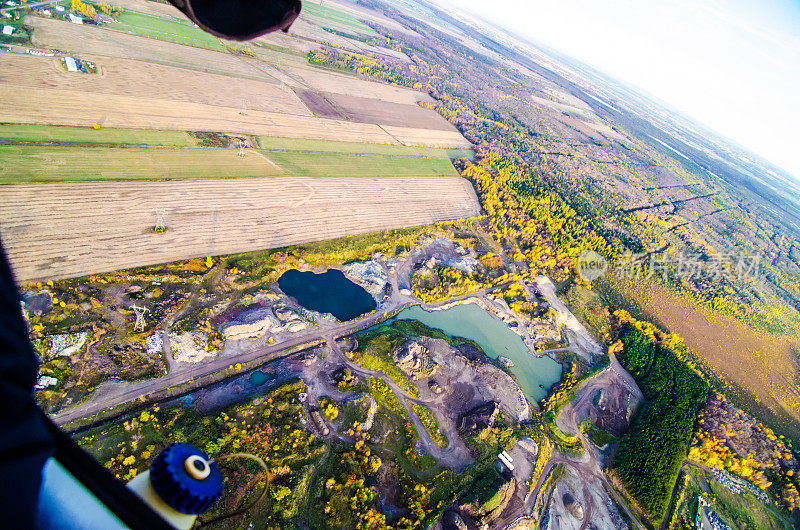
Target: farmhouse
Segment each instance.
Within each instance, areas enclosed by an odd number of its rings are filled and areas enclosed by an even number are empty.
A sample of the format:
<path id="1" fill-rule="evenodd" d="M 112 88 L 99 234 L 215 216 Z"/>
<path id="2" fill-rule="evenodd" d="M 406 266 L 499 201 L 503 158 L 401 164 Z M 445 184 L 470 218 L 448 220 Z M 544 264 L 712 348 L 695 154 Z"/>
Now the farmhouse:
<path id="1" fill-rule="evenodd" d="M 67 16 L 70 22 L 81 25 L 84 23 L 84 19 L 71 13 L 70 12 Z"/>
<path id="2" fill-rule="evenodd" d="M 64 57 L 64 61 L 68 71 L 71 72 L 79 72 L 80 70 L 76 60 L 72 57 Z"/>
<path id="3" fill-rule="evenodd" d="M 8 25 L 4 25 L 2 30 L 2 34 L 5 35 L 9 35 L 13 34 L 15 28 L 12 26 Z"/>

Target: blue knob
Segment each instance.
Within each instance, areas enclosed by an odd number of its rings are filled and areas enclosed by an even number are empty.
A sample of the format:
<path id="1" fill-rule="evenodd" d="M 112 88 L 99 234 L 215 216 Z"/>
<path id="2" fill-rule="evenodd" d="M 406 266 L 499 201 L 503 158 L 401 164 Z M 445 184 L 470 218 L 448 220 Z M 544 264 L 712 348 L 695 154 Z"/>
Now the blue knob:
<path id="1" fill-rule="evenodd" d="M 150 466 L 150 480 L 153 488 L 166 504 L 181 513 L 191 515 L 203 514 L 221 495 L 223 488 L 223 478 L 218 468 L 205 453 L 190 444 L 182 443 L 173 443 L 156 457 Z"/>

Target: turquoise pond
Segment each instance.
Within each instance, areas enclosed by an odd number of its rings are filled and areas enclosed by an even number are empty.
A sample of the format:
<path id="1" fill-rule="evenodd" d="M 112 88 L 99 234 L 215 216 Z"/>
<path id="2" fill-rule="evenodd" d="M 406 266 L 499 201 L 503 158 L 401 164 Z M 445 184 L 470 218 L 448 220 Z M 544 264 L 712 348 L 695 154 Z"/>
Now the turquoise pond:
<path id="1" fill-rule="evenodd" d="M 308 309 L 322 313 L 329 313 L 342 322 L 348 321 L 375 310 L 377 305 L 374 299 L 365 289 L 351 281 L 339 270 L 333 269 L 321 274 L 293 269 L 286 272 L 278 280 L 279 287 L 287 295 L 294 298 L 302 306 Z"/>
<path id="2" fill-rule="evenodd" d="M 427 311 L 416 305 L 404 310 L 385 323 L 389 324 L 398 320 L 416 320 L 431 328 L 439 329 L 448 335 L 472 340 L 479 345 L 487 356 L 495 359 L 501 356 L 511 359 L 515 365 L 510 370 L 515 376 L 521 388 L 531 403 L 536 404 L 545 397 L 550 387 L 560 380 L 562 368 L 560 364 L 547 356 L 537 357 L 532 355 L 520 336 L 504 323 L 487 312 L 476 304 L 461 304 L 446 310 L 434 311 Z"/>
<path id="3" fill-rule="evenodd" d="M 255 386 L 259 386 L 275 378 L 272 374 L 267 374 L 259 370 L 255 370 L 257 371 L 252 372 L 249 378 L 250 382 Z"/>

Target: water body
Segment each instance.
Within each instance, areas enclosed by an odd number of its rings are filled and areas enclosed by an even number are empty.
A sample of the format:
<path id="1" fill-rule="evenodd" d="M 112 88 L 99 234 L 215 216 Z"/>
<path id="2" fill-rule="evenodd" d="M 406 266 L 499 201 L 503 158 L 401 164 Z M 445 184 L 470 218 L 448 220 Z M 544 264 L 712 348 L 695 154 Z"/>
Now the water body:
<path id="1" fill-rule="evenodd" d="M 546 396 L 547 392 L 552 385 L 560 380 L 562 368 L 560 364 L 548 357 L 537 357 L 531 354 L 519 335 L 513 332 L 506 324 L 475 304 L 461 304 L 446 310 L 434 311 L 426 311 L 417 305 L 404 310 L 387 322 L 389 324 L 397 320 L 416 320 L 431 328 L 438 329 L 451 336 L 467 338 L 478 344 L 487 356 L 496 359 L 501 356 L 511 359 L 515 365 L 509 369 L 515 376 L 522 390 L 530 401 L 535 404 Z"/>
<path id="2" fill-rule="evenodd" d="M 332 269 L 322 274 L 316 274 L 312 272 L 304 272 L 294 269 L 286 272 L 279 278 L 278 283 L 281 290 L 289 296 L 295 298 L 300 305 L 308 309 L 322 313 L 330 313 L 340 321 L 345 322 L 375 310 L 377 305 L 373 298 L 365 289 L 346 278 L 340 270 Z"/>
<path id="3" fill-rule="evenodd" d="M 254 370 L 251 374 L 249 378 L 250 383 L 255 386 L 259 386 L 273 379 L 274 379 L 274 375 L 265 373 L 259 370 Z"/>

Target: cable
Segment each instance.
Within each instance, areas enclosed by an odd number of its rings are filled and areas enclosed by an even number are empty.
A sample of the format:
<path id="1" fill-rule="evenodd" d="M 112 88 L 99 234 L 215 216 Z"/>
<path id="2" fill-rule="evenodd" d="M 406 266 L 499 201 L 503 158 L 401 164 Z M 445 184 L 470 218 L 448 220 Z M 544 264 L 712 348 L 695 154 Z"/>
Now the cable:
<path id="1" fill-rule="evenodd" d="M 245 513 L 249 511 L 264 498 L 268 490 L 269 483 L 268 480 L 265 484 L 263 489 L 258 498 L 245 507 L 236 510 L 228 514 L 221 515 L 206 521 L 200 522 L 197 528 L 202 528 L 213 523 L 221 521 Z M 212 459 L 212 462 L 224 460 L 232 458 L 247 458 L 253 460 L 259 464 L 268 475 L 269 470 L 264 461 L 260 458 L 254 455 L 247 453 L 233 453 Z"/>

